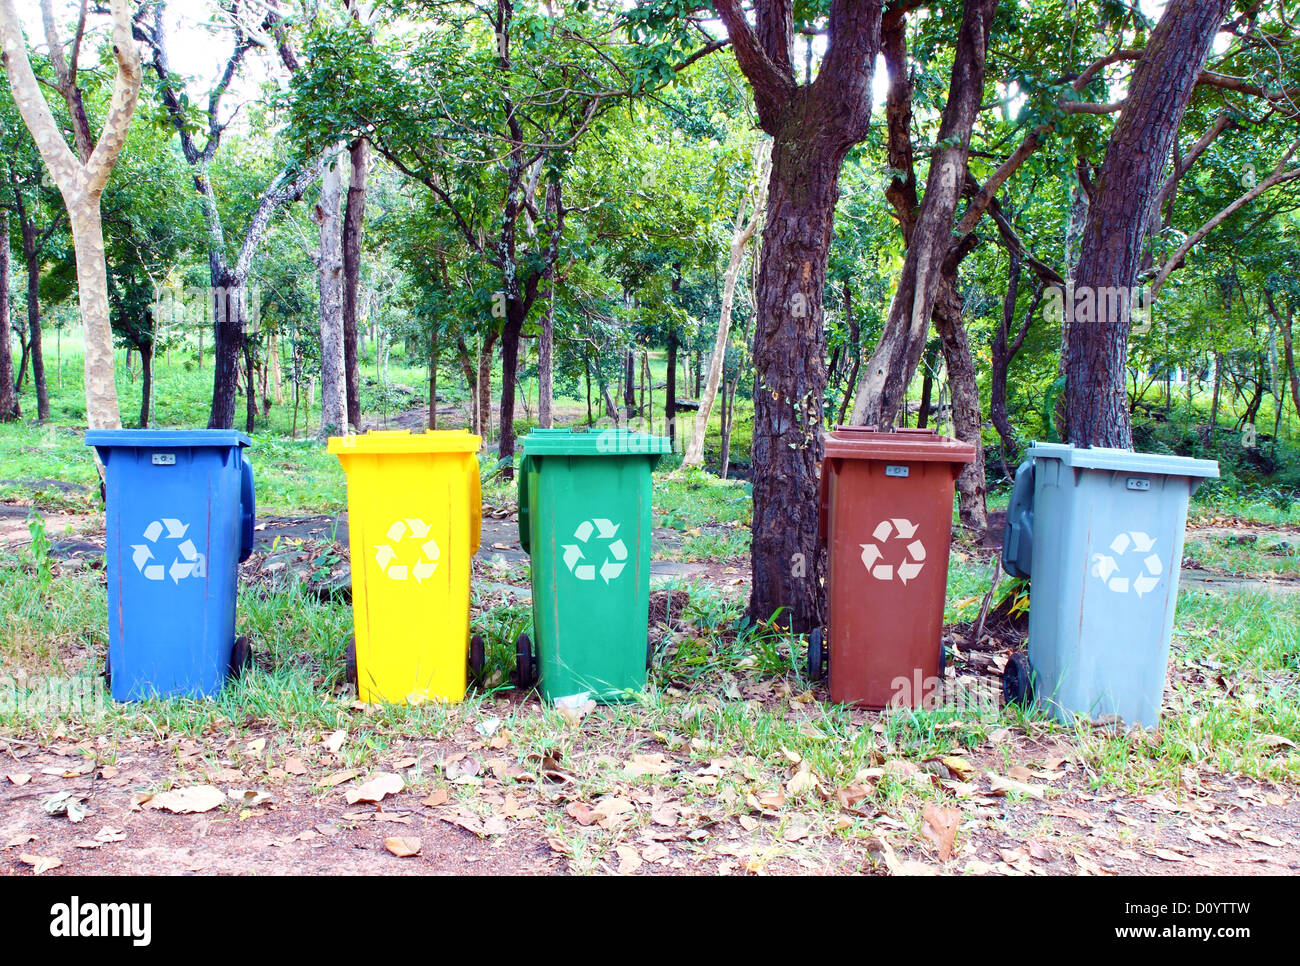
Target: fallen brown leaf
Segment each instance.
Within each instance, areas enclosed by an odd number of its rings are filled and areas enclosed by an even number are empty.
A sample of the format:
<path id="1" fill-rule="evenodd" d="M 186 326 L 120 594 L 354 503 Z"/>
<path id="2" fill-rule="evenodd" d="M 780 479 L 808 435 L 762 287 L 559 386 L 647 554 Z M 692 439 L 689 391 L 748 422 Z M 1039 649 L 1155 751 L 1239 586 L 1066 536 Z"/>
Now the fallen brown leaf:
<path id="1" fill-rule="evenodd" d="M 939 860 L 946 862 L 951 856 L 957 832 L 962 819 L 962 812 L 958 809 L 931 804 L 924 809 L 922 831 L 924 836 L 937 847 Z"/>
<path id="2" fill-rule="evenodd" d="M 384 843 L 387 850 L 398 858 L 413 857 L 419 855 L 421 851 L 421 840 L 417 837 L 387 837 Z"/>

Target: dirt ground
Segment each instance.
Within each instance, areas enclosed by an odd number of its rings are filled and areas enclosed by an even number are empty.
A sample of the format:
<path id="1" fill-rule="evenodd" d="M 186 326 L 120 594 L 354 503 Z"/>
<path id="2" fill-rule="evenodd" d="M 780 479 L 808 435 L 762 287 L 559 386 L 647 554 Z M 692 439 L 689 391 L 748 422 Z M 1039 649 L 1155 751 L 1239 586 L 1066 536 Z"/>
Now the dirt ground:
<path id="1" fill-rule="evenodd" d="M 358 769 L 350 745 L 370 710 L 347 706 L 352 726 L 334 732 L 291 736 L 270 724 L 234 738 L 217 728 L 197 739 L 139 732 L 79 742 L 57 735 L 45 745 L 0 735 L 0 874 L 330 874 L 631 872 L 689 874 L 890 872 L 894 874 L 1293 874 L 1300 869 L 1300 809 L 1295 790 L 1198 769 L 1165 794 L 1101 791 L 1085 759 L 1062 738 L 1019 728 L 999 728 L 973 753 L 917 762 L 887 755 L 846 782 L 821 779 L 794 755 L 783 775 L 760 774 L 742 754 L 701 760 L 698 747 L 657 731 L 636 732 L 614 747 L 605 742 L 603 708 L 574 721 L 565 748 L 542 749 L 500 727 L 489 701 L 460 717 L 442 739 L 401 739 Z M 277 561 L 301 571 L 313 567 L 313 548 L 346 542 L 345 520 L 318 516 L 261 520 L 252 568 L 259 573 Z M 102 521 L 92 516 L 47 514 L 55 554 L 68 566 L 92 566 L 103 545 Z M 786 685 L 750 681 L 740 696 L 806 725 L 817 720 L 825 688 L 793 696 Z M 480 565 L 524 560 L 510 512 L 486 506 Z M 881 809 L 869 791 L 881 782 L 947 790 L 946 804 Z M 721 563 L 668 565 L 691 577 L 743 594 L 746 576 Z M 0 544 L 14 550 L 28 540 L 25 508 L 0 505 Z M 997 689 L 997 657 L 967 653 L 963 671 L 984 687 Z M 321 589 L 342 592 L 346 570 L 326 577 Z M 880 731 L 879 719 L 859 712 L 853 723 Z M 671 618 L 672 598 L 659 594 L 660 620 Z M 671 546 L 681 535 L 667 530 L 655 536 Z M 535 707 L 537 697 L 506 699 Z"/>
<path id="2" fill-rule="evenodd" d="M 200 741 L 123 737 L 109 766 L 96 763 L 108 749 L 58 743 L 43 748 L 0 738 L 0 872 L 30 874 L 42 860 L 60 864 L 39 871 L 60 874 L 264 874 L 557 873 L 571 869 L 584 832 L 619 843 L 592 870 L 690 874 L 846 872 L 1052 874 L 1293 874 L 1300 869 L 1300 814 L 1293 791 L 1225 778 L 1204 781 L 1176 796 L 1097 794 L 1067 748 L 1007 732 L 986 756 L 932 763 L 885 761 L 879 771 L 967 793 L 960 806 L 935 820 L 926 808 L 922 830 L 961 825 L 946 863 L 922 840 L 890 841 L 905 821 L 885 812 L 859 809 L 854 786 L 811 793 L 830 796 L 831 814 L 813 807 L 794 819 L 766 794 L 739 809 L 684 804 L 676 787 L 656 783 L 656 772 L 693 771 L 684 780 L 703 784 L 728 763 L 701 764 L 665 746 L 643 745 L 608 792 L 588 802 L 569 794 L 570 775 L 582 773 L 596 753 L 553 761 L 514 746 L 508 734 L 488 743 L 470 725 L 450 740 L 406 742 L 365 774 L 343 767 L 343 748 L 330 752 L 331 735 L 298 748 L 282 747 L 277 729 L 238 743 L 214 734 Z M 222 805 L 205 812 L 175 814 L 152 789 L 168 786 L 214 790 Z M 68 792 L 87 812 L 76 820 L 49 814 L 40 804 L 57 792 Z M 367 775 L 391 776 L 397 790 L 379 802 L 348 800 L 364 792 Z M 1008 792 L 995 777 L 1001 774 L 1021 790 Z M 556 825 L 568 825 L 578 838 L 556 834 Z M 649 774 L 639 775 L 631 764 L 649 761 Z"/>

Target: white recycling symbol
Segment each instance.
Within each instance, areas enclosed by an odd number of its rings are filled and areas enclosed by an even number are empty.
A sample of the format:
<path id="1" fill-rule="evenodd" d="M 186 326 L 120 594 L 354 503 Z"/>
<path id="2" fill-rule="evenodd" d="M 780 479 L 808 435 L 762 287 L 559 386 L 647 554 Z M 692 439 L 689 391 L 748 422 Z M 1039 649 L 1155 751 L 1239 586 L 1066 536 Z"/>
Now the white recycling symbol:
<path id="1" fill-rule="evenodd" d="M 1096 553 L 1092 555 L 1091 574 L 1101 579 L 1112 592 L 1125 594 L 1132 590 L 1140 597 L 1153 590 L 1158 584 L 1163 571 L 1163 565 L 1160 556 L 1152 550 L 1156 539 L 1140 531 L 1120 532 L 1109 545 L 1110 554 Z M 1143 555 L 1143 573 L 1134 579 L 1119 574 L 1121 567 L 1116 558 L 1125 556 L 1130 550 Z"/>
<path id="2" fill-rule="evenodd" d="M 562 545 L 565 565 L 578 580 L 595 581 L 598 569 L 594 563 L 586 562 L 583 546 L 588 546 L 593 533 L 606 542 L 606 555 L 599 567 L 599 574 L 607 585 L 621 574 L 626 565 L 628 551 L 622 539 L 617 537 L 619 526 L 604 518 L 594 518 L 578 524 L 573 536 L 578 543 Z"/>
<path id="3" fill-rule="evenodd" d="M 864 565 L 873 578 L 890 582 L 896 576 L 905 585 L 920 574 L 927 552 L 921 539 L 913 539 L 918 526 L 903 518 L 893 518 L 879 522 L 872 534 L 874 542 L 861 544 L 862 550 L 861 558 Z M 901 541 L 907 541 L 907 560 L 895 567 L 891 564 L 879 563 L 886 556 L 879 545 L 887 543 L 892 537 Z"/>
<path id="4" fill-rule="evenodd" d="M 393 523 L 387 531 L 388 542 L 374 545 L 376 560 L 381 571 L 390 579 L 404 581 L 413 576 L 418 584 L 434 574 L 440 558 L 440 550 L 434 538 L 429 537 L 430 525 L 417 518 L 407 518 Z M 422 559 L 413 565 L 397 563 L 397 552 L 395 548 L 409 537 L 420 542 Z"/>
<path id="5" fill-rule="evenodd" d="M 164 518 L 150 522 L 143 534 L 146 543 L 131 545 L 134 565 L 147 580 L 164 581 L 169 575 L 175 585 L 182 579 L 192 577 L 204 577 L 206 573 L 206 557 L 199 553 L 192 540 L 187 538 L 188 525 L 175 518 Z M 164 532 L 168 541 L 179 541 L 175 546 L 176 555 L 169 566 L 158 561 L 153 552 Z"/>

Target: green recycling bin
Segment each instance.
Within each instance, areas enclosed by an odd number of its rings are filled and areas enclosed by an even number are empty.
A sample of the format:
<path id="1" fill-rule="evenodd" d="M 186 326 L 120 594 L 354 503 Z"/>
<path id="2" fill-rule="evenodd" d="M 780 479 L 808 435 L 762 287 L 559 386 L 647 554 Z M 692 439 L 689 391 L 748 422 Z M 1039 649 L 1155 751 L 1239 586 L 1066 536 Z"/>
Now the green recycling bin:
<path id="1" fill-rule="evenodd" d="M 1188 502 L 1204 479 L 1220 475 L 1217 462 L 1159 454 L 1141 454 L 1119 449 L 1036 443 L 1017 472 L 1008 511 L 1002 561 L 1006 573 L 1030 580 L 1028 655 L 1014 653 L 1003 674 L 1003 690 L 1008 701 L 1035 702 L 1059 719 L 1117 717 L 1126 723 L 1152 727 L 1159 719 L 1176 603 Z"/>
<path id="2" fill-rule="evenodd" d="M 539 682 L 544 699 L 557 703 L 614 702 L 636 698 L 646 683 L 651 532 L 651 472 L 661 456 L 672 451 L 668 438 L 614 429 L 602 431 L 534 430 L 523 440 L 523 456 L 518 476 L 519 539 L 530 556 L 534 636 L 521 635 L 517 643 L 517 682 L 524 688 Z"/>

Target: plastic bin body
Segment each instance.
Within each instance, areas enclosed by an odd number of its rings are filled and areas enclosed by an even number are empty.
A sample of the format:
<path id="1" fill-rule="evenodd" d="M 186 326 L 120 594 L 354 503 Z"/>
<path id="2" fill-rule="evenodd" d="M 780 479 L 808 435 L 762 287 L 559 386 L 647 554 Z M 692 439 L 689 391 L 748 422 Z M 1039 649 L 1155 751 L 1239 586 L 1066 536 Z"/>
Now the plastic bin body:
<path id="1" fill-rule="evenodd" d="M 586 433 L 563 430 L 535 430 L 524 439 L 519 481 L 520 542 L 530 555 L 535 650 L 543 699 L 550 701 L 587 698 L 606 703 L 633 699 L 645 689 L 652 521 L 651 504 L 652 471 L 661 454 L 671 452 L 668 439 L 620 430 Z"/>
<path id="2" fill-rule="evenodd" d="M 821 480 L 820 535 L 828 549 L 829 633 L 829 689 L 832 702 L 875 708 L 922 706 L 935 692 L 940 680 L 943 615 L 951 534 L 955 478 L 974 455 L 973 447 L 927 430 L 901 430 L 890 432 L 844 427 L 826 436 Z"/>
<path id="3" fill-rule="evenodd" d="M 1025 464 L 1032 464 L 1032 483 L 1019 487 L 1008 513 L 1009 526 L 1003 546 L 1021 546 L 1020 533 L 1028 525 L 1032 547 L 1030 558 L 1029 658 L 1034 694 L 1038 703 L 1067 724 L 1076 714 L 1088 717 L 1117 716 L 1127 723 L 1153 726 L 1158 722 L 1175 610 L 1189 498 L 1204 478 L 1218 476 L 1217 462 L 1102 448 L 1079 448 L 1062 444 L 1036 443 L 1030 450 Z M 1022 561 L 1009 559 L 1004 549 L 1004 567 L 1015 576 L 1024 576 Z M 1023 503 L 1033 499 L 1027 514 Z"/>
<path id="4" fill-rule="evenodd" d="M 358 698 L 365 703 L 421 703 L 427 700 L 461 701 L 466 691 L 470 609 L 470 574 L 481 531 L 480 477 L 477 456 L 481 438 L 460 430 L 413 433 L 404 430 L 331 438 L 327 448 L 340 459 L 348 481 L 348 515 Z"/>
<path id="5" fill-rule="evenodd" d="M 238 564 L 251 553 L 255 512 L 252 470 L 243 451 L 251 442 L 240 432 L 217 430 L 91 430 L 84 438 L 97 452 L 105 468 L 106 556 L 109 621 L 109 666 L 112 696 L 119 701 L 174 697 L 212 697 L 220 691 L 229 673 L 235 627 Z"/>

